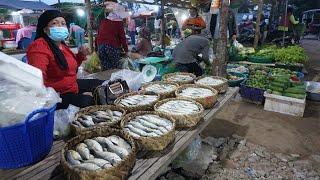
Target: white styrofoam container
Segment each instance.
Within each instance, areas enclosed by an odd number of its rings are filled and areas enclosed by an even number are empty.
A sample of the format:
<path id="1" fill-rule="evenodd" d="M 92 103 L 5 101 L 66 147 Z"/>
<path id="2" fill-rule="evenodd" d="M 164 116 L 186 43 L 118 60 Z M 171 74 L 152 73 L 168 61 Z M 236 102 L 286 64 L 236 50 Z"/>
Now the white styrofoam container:
<path id="1" fill-rule="evenodd" d="M 306 98 L 302 99 L 300 99 L 288 97 L 272 94 L 270 94 L 267 92 L 265 92 L 264 95 L 266 99 L 265 98 L 264 110 L 269 111 L 276 112 L 284 114 L 286 114 L 294 116 L 303 117 L 304 112 L 306 103 Z"/>

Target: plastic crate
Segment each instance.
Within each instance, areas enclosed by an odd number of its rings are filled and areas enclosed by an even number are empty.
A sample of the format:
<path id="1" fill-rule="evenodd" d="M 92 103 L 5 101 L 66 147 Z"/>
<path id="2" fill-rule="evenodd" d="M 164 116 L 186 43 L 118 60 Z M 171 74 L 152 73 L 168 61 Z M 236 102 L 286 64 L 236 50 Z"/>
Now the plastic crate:
<path id="1" fill-rule="evenodd" d="M 240 85 L 240 94 L 243 99 L 249 102 L 251 102 L 257 104 L 264 104 L 265 100 L 264 94 L 265 90 L 257 88 L 250 87 L 246 85 L 246 81 L 243 81 Z"/>
<path id="2" fill-rule="evenodd" d="M 304 112 L 306 103 L 306 98 L 302 99 L 292 98 L 293 97 L 288 97 L 272 94 L 265 92 L 264 96 L 266 97 L 265 103 L 264 106 L 264 110 L 269 111 L 276 112 L 289 115 L 300 117 L 303 117 Z"/>
<path id="3" fill-rule="evenodd" d="M 33 112 L 29 114 L 24 123 L 19 124 L 7 127 L 0 128 L 0 169 L 10 169 L 17 168 L 32 164 L 41 160 L 50 152 L 53 142 L 53 136 L 54 114 L 56 105 L 49 109 L 40 109 Z"/>

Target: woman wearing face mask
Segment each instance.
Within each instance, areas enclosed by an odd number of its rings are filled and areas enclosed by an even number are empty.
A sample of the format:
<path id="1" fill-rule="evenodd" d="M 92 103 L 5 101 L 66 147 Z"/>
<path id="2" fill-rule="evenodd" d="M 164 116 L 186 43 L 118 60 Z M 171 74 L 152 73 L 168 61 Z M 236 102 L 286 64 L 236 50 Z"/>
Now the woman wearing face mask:
<path id="1" fill-rule="evenodd" d="M 194 7 L 193 7 L 189 10 L 190 16 L 183 24 L 182 29 L 182 30 L 191 29 L 193 32 L 193 34 L 200 34 L 202 29 L 204 29 L 206 28 L 206 24 L 204 20 L 200 17 L 198 13 L 198 9 Z"/>
<path id="2" fill-rule="evenodd" d="M 59 92 L 62 99 L 62 103 L 58 104 L 58 109 L 63 109 L 67 108 L 69 104 L 72 104 L 79 107 L 84 107 L 94 105 L 94 102 L 92 97 L 88 95 L 83 95 L 84 92 L 90 92 L 97 86 L 103 82 L 99 80 L 77 80 L 77 69 L 85 59 L 89 52 L 88 48 L 83 46 L 79 47 L 79 52 L 75 55 L 67 46 L 64 41 L 69 35 L 65 20 L 60 12 L 56 10 L 47 10 L 39 17 L 38 21 L 35 41 L 28 47 L 27 52 L 28 63 L 33 66 L 39 68 L 42 72 L 45 86 L 54 88 L 58 92 Z"/>

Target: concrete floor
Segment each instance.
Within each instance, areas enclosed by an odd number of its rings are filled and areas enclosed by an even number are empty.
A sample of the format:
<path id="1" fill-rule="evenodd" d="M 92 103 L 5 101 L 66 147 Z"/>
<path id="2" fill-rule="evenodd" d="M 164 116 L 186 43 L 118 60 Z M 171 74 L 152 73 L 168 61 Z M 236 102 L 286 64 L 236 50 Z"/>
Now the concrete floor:
<path id="1" fill-rule="evenodd" d="M 305 113 L 303 118 L 299 118 L 271 112 L 264 111 L 262 106 L 257 105 L 244 102 L 238 97 L 221 111 L 207 128 L 202 133 L 203 136 L 223 137 L 230 136 L 233 134 L 237 134 L 246 138 L 253 143 L 262 145 L 275 152 L 290 153 L 297 153 L 302 155 L 319 154 L 320 152 L 320 102 L 315 102 L 307 101 Z M 306 49 L 309 57 L 309 61 L 306 67 L 308 72 L 306 79 L 311 80 L 320 80 L 319 76 L 320 72 L 320 41 L 310 40 L 308 39 L 301 42 L 302 46 Z"/>

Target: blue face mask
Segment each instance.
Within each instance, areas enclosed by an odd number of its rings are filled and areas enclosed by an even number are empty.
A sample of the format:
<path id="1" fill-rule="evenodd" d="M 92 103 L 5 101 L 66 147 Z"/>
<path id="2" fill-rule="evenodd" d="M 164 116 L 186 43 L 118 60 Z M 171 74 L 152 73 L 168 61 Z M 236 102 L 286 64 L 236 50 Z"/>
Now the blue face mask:
<path id="1" fill-rule="evenodd" d="M 49 37 L 50 38 L 55 41 L 63 41 L 68 37 L 69 33 L 67 28 L 65 27 L 51 27 L 49 28 L 50 32 Z"/>

